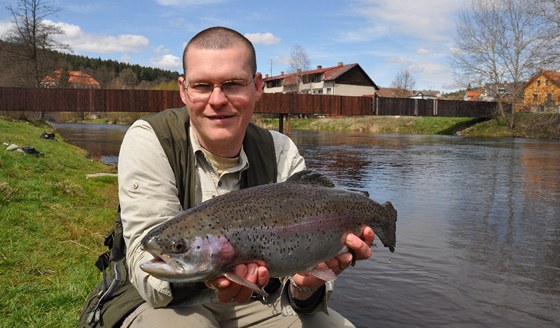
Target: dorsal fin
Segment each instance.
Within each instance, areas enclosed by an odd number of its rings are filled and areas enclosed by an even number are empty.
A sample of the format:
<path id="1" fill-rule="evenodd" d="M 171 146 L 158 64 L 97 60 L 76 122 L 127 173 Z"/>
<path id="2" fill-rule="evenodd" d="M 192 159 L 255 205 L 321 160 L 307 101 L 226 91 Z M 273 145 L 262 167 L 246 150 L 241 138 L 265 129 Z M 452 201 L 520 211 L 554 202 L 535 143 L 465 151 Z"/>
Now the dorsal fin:
<path id="1" fill-rule="evenodd" d="M 286 183 L 292 183 L 303 184 L 314 185 L 333 188 L 335 185 L 329 178 L 325 176 L 320 173 L 309 170 L 305 170 L 296 173 L 289 177 L 286 181 Z"/>

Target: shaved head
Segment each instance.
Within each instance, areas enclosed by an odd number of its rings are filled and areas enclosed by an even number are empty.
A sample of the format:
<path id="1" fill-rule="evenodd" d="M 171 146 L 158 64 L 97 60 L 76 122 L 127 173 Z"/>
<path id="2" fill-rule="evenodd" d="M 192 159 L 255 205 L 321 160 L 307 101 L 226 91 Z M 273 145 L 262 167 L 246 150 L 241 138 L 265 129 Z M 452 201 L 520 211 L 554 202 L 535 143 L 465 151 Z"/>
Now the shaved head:
<path id="1" fill-rule="evenodd" d="M 249 52 L 248 64 L 251 69 L 253 77 L 255 75 L 257 70 L 255 49 L 252 43 L 244 36 L 235 30 L 224 27 L 218 27 L 212 27 L 204 30 L 195 35 L 188 43 L 185 48 L 183 54 L 183 63 L 184 75 L 187 71 L 186 55 L 190 48 L 210 49 L 225 49 L 240 45 L 246 47 Z"/>

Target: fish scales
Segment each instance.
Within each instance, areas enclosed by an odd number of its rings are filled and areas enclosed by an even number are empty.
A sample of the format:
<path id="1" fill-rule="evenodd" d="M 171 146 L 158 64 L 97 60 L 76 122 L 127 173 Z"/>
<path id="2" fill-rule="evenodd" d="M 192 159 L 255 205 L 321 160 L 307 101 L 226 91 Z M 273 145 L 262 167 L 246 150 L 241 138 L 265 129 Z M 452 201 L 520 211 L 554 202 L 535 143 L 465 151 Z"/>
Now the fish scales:
<path id="1" fill-rule="evenodd" d="M 395 245 L 395 234 L 396 212 L 389 202 L 381 205 L 359 192 L 343 190 L 306 181 L 300 182 L 291 178 L 287 182 L 244 189 L 219 196 L 183 212 L 152 229 L 142 240 L 143 248 L 153 254 L 158 260 L 151 264 L 145 263 L 142 268 L 151 274 L 170 281 L 195 281 L 218 276 L 237 264 L 258 261 L 265 263 L 272 277 L 279 277 L 310 270 L 318 263 L 331 259 L 344 250 L 344 237 L 350 232 L 359 235 L 363 225 L 370 226 L 385 246 L 393 252 Z M 159 263 L 167 268 L 154 268 Z M 311 174 L 305 170 L 300 177 Z"/>

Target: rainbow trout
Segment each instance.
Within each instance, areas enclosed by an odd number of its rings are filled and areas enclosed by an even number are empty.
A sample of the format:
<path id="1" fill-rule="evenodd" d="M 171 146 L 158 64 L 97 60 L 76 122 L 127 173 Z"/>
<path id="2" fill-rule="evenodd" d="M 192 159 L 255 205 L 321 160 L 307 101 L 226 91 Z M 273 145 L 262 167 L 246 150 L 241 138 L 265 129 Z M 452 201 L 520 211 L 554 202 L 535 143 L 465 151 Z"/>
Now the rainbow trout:
<path id="1" fill-rule="evenodd" d="M 264 263 L 268 269 L 271 277 L 284 277 L 295 273 L 311 271 L 319 263 L 332 259 L 348 249 L 344 246 L 345 235 L 349 233 L 360 235 L 362 226 L 369 225 L 386 248 L 394 253 L 397 213 L 390 202 L 381 205 L 360 192 L 337 189 L 329 179 L 317 173 L 303 171 L 295 174 L 283 183 L 263 185 L 231 192 L 214 198 L 182 212 L 153 228 L 142 240 L 142 248 L 154 256 L 153 260 L 141 264 L 141 269 L 160 279 L 175 282 L 190 282 L 206 280 L 222 276 L 248 287 L 266 297 L 266 293 L 255 285 L 232 273 L 232 267 L 240 263 L 259 262 Z M 316 276 L 325 280 L 334 280 L 334 272 L 326 273 L 314 272 Z"/>

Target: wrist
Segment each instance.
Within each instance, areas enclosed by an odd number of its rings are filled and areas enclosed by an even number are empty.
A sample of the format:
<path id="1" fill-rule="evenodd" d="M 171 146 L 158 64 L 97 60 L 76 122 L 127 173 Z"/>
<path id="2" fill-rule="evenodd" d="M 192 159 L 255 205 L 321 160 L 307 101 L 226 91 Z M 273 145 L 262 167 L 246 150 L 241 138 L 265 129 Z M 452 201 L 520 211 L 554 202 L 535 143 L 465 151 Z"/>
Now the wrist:
<path id="1" fill-rule="evenodd" d="M 287 281 L 289 281 L 289 287 L 291 296 L 295 299 L 300 300 L 305 300 L 309 298 L 318 290 L 322 287 L 322 285 L 316 288 L 301 286 L 294 282 L 295 281 L 291 278 Z"/>

